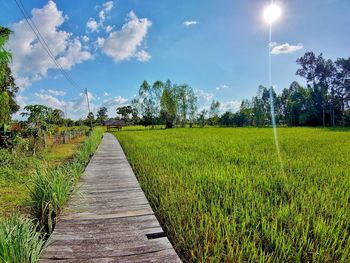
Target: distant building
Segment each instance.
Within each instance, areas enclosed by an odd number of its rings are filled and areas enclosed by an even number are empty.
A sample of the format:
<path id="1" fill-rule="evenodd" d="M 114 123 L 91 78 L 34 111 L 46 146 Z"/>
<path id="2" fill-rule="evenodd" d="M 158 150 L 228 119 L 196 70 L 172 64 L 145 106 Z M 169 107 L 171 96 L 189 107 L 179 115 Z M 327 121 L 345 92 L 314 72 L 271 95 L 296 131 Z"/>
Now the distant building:
<path id="1" fill-rule="evenodd" d="M 123 126 L 126 126 L 125 122 L 122 120 L 109 119 L 105 121 L 104 122 L 104 126 L 107 126 L 107 131 L 109 131 L 113 129 L 117 129 L 119 131 L 121 130 Z"/>

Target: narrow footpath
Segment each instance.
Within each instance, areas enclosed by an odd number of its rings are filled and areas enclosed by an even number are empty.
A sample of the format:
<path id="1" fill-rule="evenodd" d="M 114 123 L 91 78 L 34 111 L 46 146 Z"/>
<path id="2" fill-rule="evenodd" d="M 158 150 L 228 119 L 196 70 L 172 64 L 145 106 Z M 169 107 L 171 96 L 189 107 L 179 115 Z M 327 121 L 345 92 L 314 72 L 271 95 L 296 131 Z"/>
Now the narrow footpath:
<path id="1" fill-rule="evenodd" d="M 164 234 L 135 176 L 117 139 L 111 134 L 105 133 L 101 143 L 86 169 L 78 185 L 78 193 L 73 194 L 67 207 L 59 219 L 54 231 L 50 237 L 39 262 L 97 262 L 101 263 L 108 262 L 181 262 L 179 258 L 168 239 Z"/>

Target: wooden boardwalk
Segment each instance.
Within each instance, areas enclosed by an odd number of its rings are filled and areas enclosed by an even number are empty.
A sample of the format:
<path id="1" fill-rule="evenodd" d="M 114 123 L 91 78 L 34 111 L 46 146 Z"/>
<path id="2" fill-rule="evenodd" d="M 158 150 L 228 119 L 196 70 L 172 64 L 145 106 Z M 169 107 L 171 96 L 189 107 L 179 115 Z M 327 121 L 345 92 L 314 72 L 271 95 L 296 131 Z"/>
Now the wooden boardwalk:
<path id="1" fill-rule="evenodd" d="M 107 262 L 181 262 L 168 239 L 164 234 L 131 168 L 119 143 L 113 135 L 105 133 L 102 142 L 87 167 L 79 183 L 80 194 L 74 194 L 65 211 L 60 217 L 54 231 L 48 241 L 41 258 L 40 262 Z"/>

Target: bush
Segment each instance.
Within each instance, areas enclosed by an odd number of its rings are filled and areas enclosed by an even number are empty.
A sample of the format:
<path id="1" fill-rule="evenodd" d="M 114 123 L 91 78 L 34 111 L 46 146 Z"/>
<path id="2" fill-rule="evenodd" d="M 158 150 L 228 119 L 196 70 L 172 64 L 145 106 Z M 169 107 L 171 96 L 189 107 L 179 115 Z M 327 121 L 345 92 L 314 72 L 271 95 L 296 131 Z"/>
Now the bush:
<path id="1" fill-rule="evenodd" d="M 42 235 L 36 231 L 38 226 L 29 219 L 24 218 L 17 215 L 14 215 L 7 219 L 0 219 L 0 262 L 12 263 L 33 262 L 37 262 L 42 251 L 44 243 L 45 242 Z"/>

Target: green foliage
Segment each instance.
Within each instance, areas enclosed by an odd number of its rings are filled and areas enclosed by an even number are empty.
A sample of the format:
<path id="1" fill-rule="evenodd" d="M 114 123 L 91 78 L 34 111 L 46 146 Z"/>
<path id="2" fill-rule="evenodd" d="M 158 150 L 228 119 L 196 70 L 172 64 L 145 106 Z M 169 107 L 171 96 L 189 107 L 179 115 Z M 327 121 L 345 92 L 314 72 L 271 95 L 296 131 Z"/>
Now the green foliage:
<path id="1" fill-rule="evenodd" d="M 97 113 L 97 116 L 96 121 L 97 121 L 99 125 L 103 125 L 103 120 L 104 122 L 107 118 L 108 117 L 107 114 L 108 109 L 106 107 L 103 107 L 99 108 L 99 109 Z"/>
<path id="2" fill-rule="evenodd" d="M 5 49 L 5 45 L 8 40 L 11 33 L 11 31 L 7 28 L 0 26 L 0 83 L 3 82 L 3 81 L 5 77 L 5 68 L 8 63 L 10 63 L 12 57 L 10 53 Z"/>
<path id="3" fill-rule="evenodd" d="M 197 98 L 193 90 L 189 85 L 185 84 L 180 85 L 172 84 L 170 80 L 168 80 L 164 83 L 158 80 L 152 86 L 146 81 L 143 82 L 139 90 L 139 95 L 132 101 L 133 111 L 131 112 L 133 116 L 133 120 L 137 120 L 137 114 L 142 115 L 142 121 L 139 123 L 145 126 L 151 125 L 154 127 L 159 124 L 159 120 L 168 128 L 172 128 L 175 123 L 179 124 L 184 128 L 189 119 L 190 127 L 194 123 L 197 111 Z"/>
<path id="4" fill-rule="evenodd" d="M 152 130 L 116 133 L 146 195 L 163 227 L 185 262 L 350 262 L 350 212 L 349 208 L 350 192 L 350 175 L 349 171 L 350 155 L 349 130 L 300 128 L 278 128 L 284 171 L 282 171 L 275 147 L 272 129 L 240 128 L 205 128 L 200 129 Z"/>
<path id="5" fill-rule="evenodd" d="M 9 101 L 9 96 L 7 92 L 1 92 L 0 90 L 0 127 L 4 125 L 4 124 L 8 124 L 10 120 L 11 112 Z"/>
<path id="6" fill-rule="evenodd" d="M 33 262 L 33 263 L 38 261 L 43 248 L 44 242 L 43 236 L 37 231 L 37 225 L 35 224 L 29 219 L 24 218 L 17 215 L 14 215 L 9 218 L 5 219 L 0 219 L 0 262 L 9 263 L 28 263 Z"/>
<path id="7" fill-rule="evenodd" d="M 174 91 L 171 86 L 166 86 L 162 94 L 160 102 L 161 112 L 161 118 L 165 121 L 166 127 L 167 128 L 172 128 L 177 114 L 176 94 Z"/>
<path id="8" fill-rule="evenodd" d="M 4 149 L 0 149 L 0 167 L 10 167 L 16 163 L 16 156 L 10 153 L 8 150 Z"/>
<path id="9" fill-rule="evenodd" d="M 129 114 L 130 116 L 133 112 L 133 108 L 130 106 L 121 106 L 121 107 L 116 108 L 117 114 L 122 116 L 122 120 L 123 120 L 127 123 L 129 120 Z"/>

